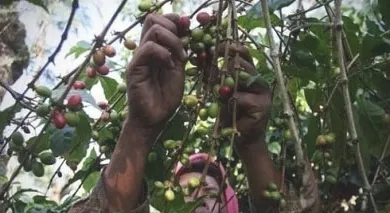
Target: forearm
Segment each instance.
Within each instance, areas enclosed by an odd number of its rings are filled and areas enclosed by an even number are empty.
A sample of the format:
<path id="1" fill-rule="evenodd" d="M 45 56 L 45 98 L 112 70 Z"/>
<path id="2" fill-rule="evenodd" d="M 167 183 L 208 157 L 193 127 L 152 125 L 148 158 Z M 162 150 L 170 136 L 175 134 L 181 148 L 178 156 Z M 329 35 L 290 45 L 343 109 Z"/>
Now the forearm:
<path id="1" fill-rule="evenodd" d="M 105 170 L 104 175 L 105 186 L 110 212 L 122 210 L 121 211 L 129 212 L 137 207 L 137 202 L 142 192 L 142 184 L 145 164 L 149 148 L 150 141 L 154 135 L 144 129 L 138 129 L 136 125 L 127 122 L 124 125 L 118 142 L 109 164 Z"/>
<path id="2" fill-rule="evenodd" d="M 272 160 L 269 156 L 267 146 L 262 138 L 252 143 L 244 143 L 249 145 L 245 145 L 237 146 L 237 150 L 243 163 L 246 172 L 251 193 L 252 197 L 256 204 L 259 209 L 265 207 L 262 205 L 270 203 L 268 202 L 264 202 L 263 191 L 267 189 L 267 185 L 271 182 L 275 183 L 279 188 L 281 179 L 280 172 L 276 169 Z"/>

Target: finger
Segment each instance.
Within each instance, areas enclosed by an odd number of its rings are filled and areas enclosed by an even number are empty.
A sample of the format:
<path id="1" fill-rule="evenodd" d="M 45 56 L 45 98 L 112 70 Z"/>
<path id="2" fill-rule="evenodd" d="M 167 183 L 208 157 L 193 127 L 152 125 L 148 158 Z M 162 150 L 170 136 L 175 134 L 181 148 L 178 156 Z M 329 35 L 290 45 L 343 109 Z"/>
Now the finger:
<path id="1" fill-rule="evenodd" d="M 175 65 L 172 59 L 171 54 L 168 50 L 159 44 L 156 43 L 152 41 L 147 41 L 147 42 L 140 46 L 136 53 L 133 57 L 128 69 L 129 75 L 140 75 L 144 77 L 147 74 L 139 73 L 133 73 L 133 69 L 136 67 L 141 66 L 147 66 L 151 65 L 165 67 L 174 67 Z"/>
<path id="2" fill-rule="evenodd" d="M 180 19 L 173 14 L 169 14 L 164 16 L 158 15 L 152 13 L 148 15 L 147 15 L 145 19 L 141 35 L 141 39 L 142 39 L 148 30 L 155 24 L 160 25 L 164 28 L 168 29 L 170 31 L 174 34 L 176 35 L 177 33 L 177 27 L 178 19 Z"/>
<path id="3" fill-rule="evenodd" d="M 146 42 L 152 41 L 157 43 L 163 46 L 169 50 L 173 55 L 173 56 L 181 61 L 185 61 L 187 59 L 187 55 L 184 50 L 183 47 L 181 40 L 174 34 L 170 31 L 160 25 L 153 25 L 148 31 L 141 42 L 141 46 L 142 45 Z"/>
<path id="4" fill-rule="evenodd" d="M 226 46 L 229 45 L 228 47 L 229 49 L 229 56 L 233 56 L 238 52 L 240 56 L 251 64 L 253 64 L 253 60 L 248 49 L 243 45 L 230 44 L 230 45 L 225 42 L 218 44 L 218 55 L 221 57 L 223 57 L 225 53 L 226 49 Z"/>

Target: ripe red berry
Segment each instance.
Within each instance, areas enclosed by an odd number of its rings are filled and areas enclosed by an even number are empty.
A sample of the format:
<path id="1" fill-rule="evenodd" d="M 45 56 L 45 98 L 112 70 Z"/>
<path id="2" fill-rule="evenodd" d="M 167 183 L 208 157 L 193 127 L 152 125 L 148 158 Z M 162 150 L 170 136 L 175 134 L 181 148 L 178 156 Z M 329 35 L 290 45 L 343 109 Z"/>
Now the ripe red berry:
<path id="1" fill-rule="evenodd" d="M 231 87 L 225 86 L 221 86 L 219 90 L 220 97 L 223 99 L 227 99 L 230 98 L 231 94 L 232 96 L 233 89 L 232 91 Z"/>
<path id="2" fill-rule="evenodd" d="M 181 30 L 185 30 L 189 29 L 191 23 L 189 17 L 187 16 L 181 16 L 179 22 L 179 29 Z"/>
<path id="3" fill-rule="evenodd" d="M 97 73 L 96 69 L 92 68 L 93 67 L 88 67 L 87 72 L 87 76 L 90 78 L 95 78 L 97 74 Z"/>
<path id="4" fill-rule="evenodd" d="M 196 18 L 198 22 L 202 25 L 206 25 L 210 20 L 211 19 L 210 15 L 206 12 L 202 12 L 198 13 Z"/>
<path id="5" fill-rule="evenodd" d="M 101 120 L 104 122 L 109 122 L 110 120 L 110 113 L 104 111 L 101 116 Z"/>
<path id="6" fill-rule="evenodd" d="M 102 75 L 107 75 L 109 72 L 109 67 L 106 65 L 104 65 L 100 67 L 97 69 L 97 73 L 98 72 Z"/>
<path id="7" fill-rule="evenodd" d="M 98 104 L 99 107 L 103 110 L 107 109 L 108 105 L 108 103 L 104 101 L 99 101 Z"/>
<path id="8" fill-rule="evenodd" d="M 205 52 L 201 52 L 201 53 L 197 55 L 199 62 L 204 62 L 207 58 L 207 53 Z"/>
<path id="9" fill-rule="evenodd" d="M 82 99 L 80 95 L 77 94 L 75 95 L 70 96 L 68 100 L 67 107 L 70 109 L 76 110 L 80 108 L 81 107 Z"/>
<path id="10" fill-rule="evenodd" d="M 67 122 L 65 117 L 64 114 L 58 112 L 56 113 L 55 114 L 53 118 L 53 122 L 56 128 L 61 129 L 65 127 L 66 123 Z"/>
<path id="11" fill-rule="evenodd" d="M 80 90 L 85 89 L 86 85 L 84 81 L 83 81 L 78 80 L 73 83 L 73 88 L 76 89 L 82 89 Z"/>
<path id="12" fill-rule="evenodd" d="M 106 45 L 105 47 L 104 45 L 103 51 L 106 56 L 110 57 L 114 57 L 116 55 L 116 51 L 115 50 L 112 46 L 108 45 Z"/>

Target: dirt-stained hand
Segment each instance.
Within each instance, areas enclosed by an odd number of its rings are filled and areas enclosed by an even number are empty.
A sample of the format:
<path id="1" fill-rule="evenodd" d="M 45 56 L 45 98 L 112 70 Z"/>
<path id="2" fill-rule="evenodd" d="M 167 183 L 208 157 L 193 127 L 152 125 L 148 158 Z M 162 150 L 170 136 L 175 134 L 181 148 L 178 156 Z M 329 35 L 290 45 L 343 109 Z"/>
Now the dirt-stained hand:
<path id="1" fill-rule="evenodd" d="M 180 39 L 177 35 L 178 29 L 179 16 L 172 14 L 162 16 L 154 14 L 150 14 L 145 18 L 142 31 L 140 44 L 128 67 L 127 74 L 127 89 L 129 108 L 129 120 L 136 123 L 141 128 L 150 128 L 154 129 L 159 128 L 167 121 L 169 114 L 179 106 L 183 95 L 184 85 L 184 68 L 187 58 Z"/>

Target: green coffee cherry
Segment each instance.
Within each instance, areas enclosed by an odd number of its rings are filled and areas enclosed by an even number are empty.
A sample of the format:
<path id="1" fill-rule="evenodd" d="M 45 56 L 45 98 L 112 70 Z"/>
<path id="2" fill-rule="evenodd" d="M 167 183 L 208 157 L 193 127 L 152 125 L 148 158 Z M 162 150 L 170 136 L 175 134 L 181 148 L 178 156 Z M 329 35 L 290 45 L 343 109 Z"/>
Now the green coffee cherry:
<path id="1" fill-rule="evenodd" d="M 41 85 L 40 86 L 36 86 L 35 89 L 35 90 L 38 95 L 46 98 L 50 98 L 52 93 L 50 89 L 48 87 Z"/>
<path id="2" fill-rule="evenodd" d="M 78 113 L 70 111 L 69 111 L 64 114 L 64 115 L 66 119 L 68 125 L 72 127 L 74 127 L 78 125 L 80 121 L 80 117 L 79 117 Z"/>
<path id="3" fill-rule="evenodd" d="M 39 162 L 34 160 L 32 163 L 32 170 L 33 174 L 37 177 L 42 177 L 44 174 L 44 169 L 43 164 L 39 163 Z"/>
<path id="4" fill-rule="evenodd" d="M 213 102 L 215 103 L 210 103 L 212 104 L 208 107 L 208 111 L 207 111 L 210 118 L 216 118 L 216 117 L 218 114 L 219 106 L 217 102 Z"/>
<path id="5" fill-rule="evenodd" d="M 45 103 L 44 103 L 40 105 L 39 104 L 36 110 L 37 115 L 41 117 L 43 117 L 49 114 L 50 112 L 50 105 Z"/>
<path id="6" fill-rule="evenodd" d="M 199 28 L 195 28 L 197 29 L 192 30 L 191 34 L 191 38 L 195 41 L 201 41 L 203 38 L 204 33 L 203 29 Z"/>
<path id="7" fill-rule="evenodd" d="M 41 152 L 38 157 L 39 157 L 40 161 L 44 164 L 47 165 L 51 165 L 55 164 L 56 160 L 56 159 L 52 152 L 50 151 L 43 151 L 45 152 Z"/>
<path id="8" fill-rule="evenodd" d="M 224 85 L 228 86 L 233 88 L 235 86 L 235 82 L 233 78 L 231 77 L 226 77 L 224 81 Z"/>
<path id="9" fill-rule="evenodd" d="M 204 121 L 205 120 L 207 120 L 208 116 L 208 112 L 206 108 L 203 108 L 199 110 L 199 114 L 198 115 L 200 119 Z"/>
<path id="10" fill-rule="evenodd" d="M 188 183 L 191 188 L 196 188 L 200 186 L 200 182 L 199 178 L 195 177 L 192 177 L 189 181 L 189 183 Z"/>
<path id="11" fill-rule="evenodd" d="M 18 131 L 14 133 L 11 136 L 11 140 L 13 141 L 14 145 L 18 146 L 22 146 L 24 142 L 24 138 L 22 134 L 23 133 L 21 133 Z"/>
<path id="12" fill-rule="evenodd" d="M 169 201 L 173 201 L 175 199 L 175 195 L 173 191 L 170 189 L 168 189 L 164 194 L 166 200 Z"/>
<path id="13" fill-rule="evenodd" d="M 227 127 L 222 129 L 221 130 L 221 134 L 223 137 L 227 137 L 232 135 L 233 133 L 233 128 L 229 127 Z"/>

